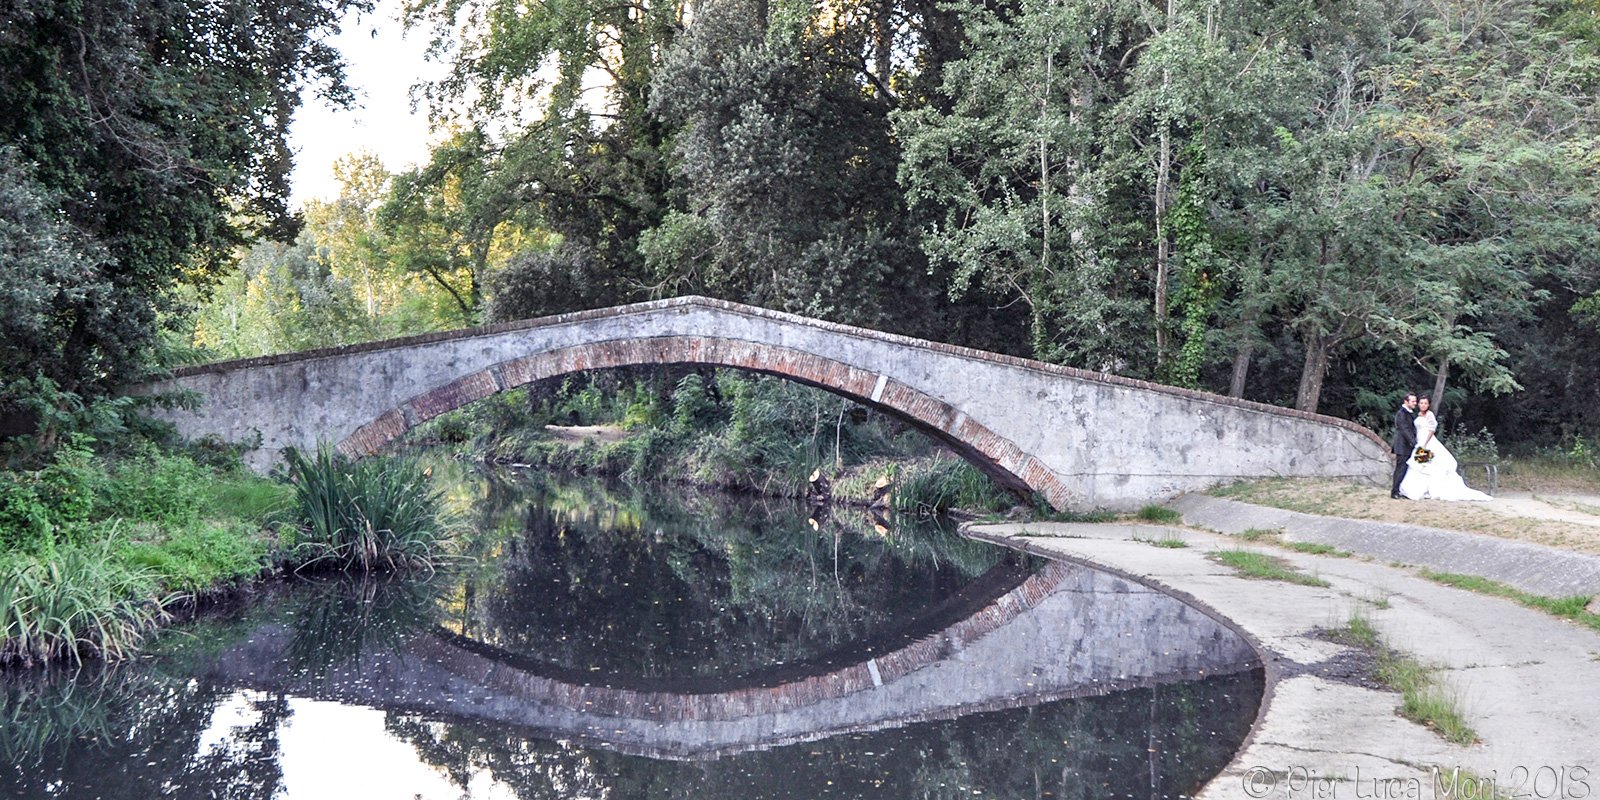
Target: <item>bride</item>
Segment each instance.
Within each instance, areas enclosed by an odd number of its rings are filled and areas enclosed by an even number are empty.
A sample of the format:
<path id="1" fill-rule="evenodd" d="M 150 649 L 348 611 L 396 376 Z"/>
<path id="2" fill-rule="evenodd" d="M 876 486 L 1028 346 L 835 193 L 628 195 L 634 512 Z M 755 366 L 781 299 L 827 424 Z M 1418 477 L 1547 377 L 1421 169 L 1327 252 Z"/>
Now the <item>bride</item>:
<path id="1" fill-rule="evenodd" d="M 1467 486 L 1457 471 L 1457 462 L 1454 456 L 1436 436 L 1437 419 L 1430 409 L 1430 399 L 1420 398 L 1415 422 L 1417 446 L 1407 463 L 1407 472 L 1400 485 L 1400 494 L 1413 500 L 1428 499 L 1456 501 L 1490 501 L 1490 496 Z M 1422 450 L 1432 451 L 1432 458 L 1425 462 L 1417 462 L 1417 452 Z"/>

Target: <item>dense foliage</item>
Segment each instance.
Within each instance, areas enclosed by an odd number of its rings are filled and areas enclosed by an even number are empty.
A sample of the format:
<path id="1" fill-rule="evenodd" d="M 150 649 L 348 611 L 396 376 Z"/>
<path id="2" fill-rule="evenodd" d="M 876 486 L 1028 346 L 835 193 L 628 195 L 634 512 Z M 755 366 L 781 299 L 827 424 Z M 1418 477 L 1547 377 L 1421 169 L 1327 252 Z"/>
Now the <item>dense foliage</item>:
<path id="1" fill-rule="evenodd" d="M 265 5 L 230 1 L 203 4 L 163 0 L 59 2 L 24 0 L 0 8 L 0 201 L 0 292 L 5 342 L 0 354 L 0 417 L 16 413 L 13 378 L 43 376 L 69 393 L 97 394 L 115 388 L 148 366 L 149 349 L 182 284 L 202 284 L 230 255 L 233 244 L 254 233 L 286 234 L 294 224 L 287 211 L 288 126 L 302 89 L 316 86 L 334 99 L 348 99 L 337 53 L 320 41 L 347 7 L 363 6 L 366 0 L 296 0 Z"/>
<path id="2" fill-rule="evenodd" d="M 518 5 L 489 0 L 420 0 L 409 6 L 409 22 L 431 31 L 450 76 L 423 88 L 435 114 L 468 132 L 439 148 L 433 165 L 392 184 L 389 220 L 398 225 L 426 187 L 458 203 L 452 226 L 459 285 L 485 292 L 478 314 L 506 319 L 692 292 L 1382 423 L 1398 392 L 1413 387 L 1444 401 L 1448 423 L 1495 427 L 1509 445 L 1567 444 L 1600 428 L 1592 400 L 1600 366 L 1581 352 L 1600 344 L 1600 144 L 1600 6 L 1594 0 L 1262 3 L 1244 0 L 1030 0 L 949 2 L 725 0 L 701 5 Z M 480 243 L 500 225 L 516 228 L 497 259 Z"/>
<path id="3" fill-rule="evenodd" d="M 1491 427 L 1506 446 L 1573 445 L 1599 433 L 1600 325 L 1600 2 L 1141 0 L 829 0 L 720 0 L 698 4 L 413 0 L 404 13 L 448 71 L 418 91 L 443 133 L 426 164 L 394 175 L 361 153 L 339 165 L 344 192 L 289 221 L 282 212 L 283 128 L 299 90 L 314 84 L 339 97 L 339 64 L 318 38 L 353 0 L 306 0 L 225 14 L 164 0 L 127 5 L 26 3 L 6 11 L 0 104 L 0 238 L 6 378 L 45 376 L 66 393 L 106 390 L 142 366 L 160 321 L 185 321 L 190 357 L 247 356 L 691 292 L 1382 423 L 1403 387 L 1443 400 L 1447 426 Z M 235 248 L 245 234 L 264 231 L 277 241 Z M 194 317 L 167 314 L 187 300 L 202 303 Z M 7 382 L 12 407 L 34 386 Z"/>

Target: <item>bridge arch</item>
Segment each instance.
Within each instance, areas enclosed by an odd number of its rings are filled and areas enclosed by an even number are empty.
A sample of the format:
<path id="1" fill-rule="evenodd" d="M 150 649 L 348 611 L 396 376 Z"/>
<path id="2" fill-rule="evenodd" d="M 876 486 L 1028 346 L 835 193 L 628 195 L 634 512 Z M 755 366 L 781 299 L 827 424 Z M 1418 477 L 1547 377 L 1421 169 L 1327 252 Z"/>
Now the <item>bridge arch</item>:
<path id="1" fill-rule="evenodd" d="M 715 336 L 666 336 L 584 343 L 518 357 L 488 367 L 412 397 L 386 411 L 336 444 L 340 453 L 357 458 L 375 454 L 411 428 L 443 414 L 497 394 L 541 380 L 589 371 L 637 366 L 690 365 L 722 367 L 775 376 L 829 391 L 901 419 L 951 448 L 1008 489 L 1023 494 L 1036 491 L 1051 501 L 1066 499 L 1067 489 L 1046 470 L 1041 469 L 1013 442 L 973 420 L 952 404 L 874 373 L 820 355 L 780 345 L 763 345 Z"/>
<path id="2" fill-rule="evenodd" d="M 258 471 L 273 467 L 285 447 L 309 448 L 328 440 L 353 457 L 372 453 L 417 424 L 447 411 L 538 379 L 594 369 L 649 364 L 703 364 L 771 374 L 832 391 L 901 417 L 949 445 L 1011 488 L 1036 491 L 1057 509 L 1127 509 L 1238 479 L 1275 476 L 1340 477 L 1382 482 L 1391 462 L 1387 443 L 1371 431 L 1346 420 L 890 334 L 707 298 L 682 297 L 478 328 L 185 368 L 166 381 L 133 388 L 134 393 L 189 390 L 203 396 L 200 407 L 162 412 L 186 436 L 262 442 L 245 460 Z"/>

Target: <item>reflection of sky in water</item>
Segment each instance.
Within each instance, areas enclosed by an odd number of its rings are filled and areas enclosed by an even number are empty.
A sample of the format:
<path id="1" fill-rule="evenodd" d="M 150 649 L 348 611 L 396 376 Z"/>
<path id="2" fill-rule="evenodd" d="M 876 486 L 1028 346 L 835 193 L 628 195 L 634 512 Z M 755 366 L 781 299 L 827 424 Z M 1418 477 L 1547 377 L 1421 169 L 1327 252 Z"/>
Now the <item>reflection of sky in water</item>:
<path id="1" fill-rule="evenodd" d="M 445 768 L 423 762 L 413 744 L 395 738 L 384 727 L 389 711 L 292 696 L 287 700 L 291 715 L 274 729 L 280 750 L 278 762 L 282 770 L 282 785 L 276 797 L 310 800 L 389 800 L 456 800 L 465 796 L 477 800 L 517 800 L 515 788 L 494 778 L 485 768 L 474 768 L 465 790 L 452 781 Z M 220 700 L 213 709 L 208 727 L 200 734 L 197 763 L 234 742 L 242 731 L 261 721 L 254 703 L 268 698 L 263 692 L 241 689 Z"/>

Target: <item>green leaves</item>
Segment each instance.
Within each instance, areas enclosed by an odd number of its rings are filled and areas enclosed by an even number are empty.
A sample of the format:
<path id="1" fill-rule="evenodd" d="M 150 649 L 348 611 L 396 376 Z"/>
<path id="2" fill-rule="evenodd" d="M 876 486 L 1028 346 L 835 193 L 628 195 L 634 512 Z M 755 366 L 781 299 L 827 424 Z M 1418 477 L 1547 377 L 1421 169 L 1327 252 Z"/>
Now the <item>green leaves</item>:
<path id="1" fill-rule="evenodd" d="M 376 457 L 349 463 L 327 447 L 320 447 L 314 458 L 292 449 L 285 452 L 287 470 L 294 489 L 299 524 L 304 536 L 299 543 L 304 567 L 328 563 L 337 569 L 360 572 L 431 566 L 441 560 L 446 533 L 440 492 L 432 486 L 430 474 L 414 461 Z"/>

